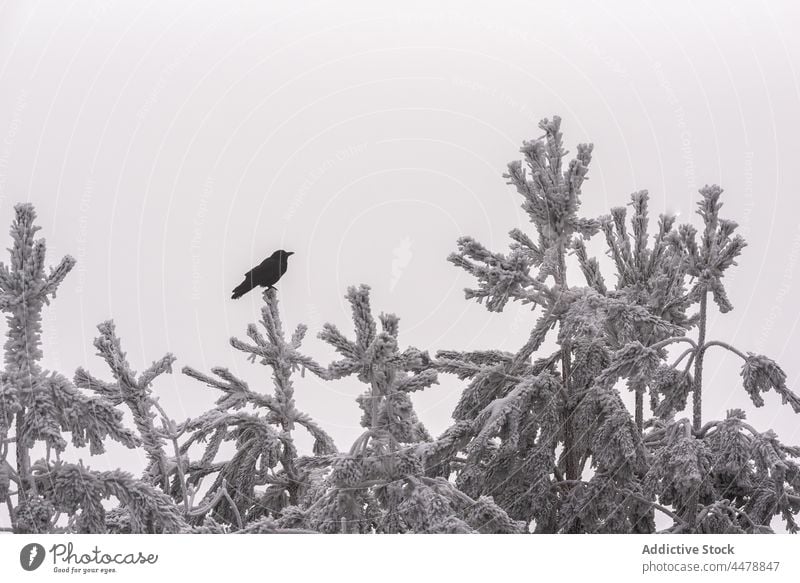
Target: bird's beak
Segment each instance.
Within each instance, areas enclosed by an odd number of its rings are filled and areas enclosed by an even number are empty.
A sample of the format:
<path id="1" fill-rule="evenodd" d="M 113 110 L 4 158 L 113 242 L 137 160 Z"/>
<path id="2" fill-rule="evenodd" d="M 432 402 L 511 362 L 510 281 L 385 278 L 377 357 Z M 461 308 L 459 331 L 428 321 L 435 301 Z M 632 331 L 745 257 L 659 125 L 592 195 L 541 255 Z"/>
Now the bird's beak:
<path id="1" fill-rule="evenodd" d="M 287 252 L 286 254 L 287 256 L 292 255 L 295 253 L 293 252 Z"/>

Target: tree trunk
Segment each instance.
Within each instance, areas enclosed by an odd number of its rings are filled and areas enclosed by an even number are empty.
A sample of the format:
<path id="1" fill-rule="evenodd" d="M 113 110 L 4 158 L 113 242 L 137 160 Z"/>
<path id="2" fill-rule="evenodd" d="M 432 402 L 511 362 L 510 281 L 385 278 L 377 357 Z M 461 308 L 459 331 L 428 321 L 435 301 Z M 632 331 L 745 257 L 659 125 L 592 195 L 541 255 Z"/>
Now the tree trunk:
<path id="1" fill-rule="evenodd" d="M 571 355 L 569 343 L 565 343 L 562 349 L 562 377 L 566 401 L 566 405 L 564 413 L 564 444 L 565 480 L 576 480 L 580 479 L 579 472 L 577 454 L 575 447 L 575 441 L 573 417 L 574 408 L 571 378 Z"/>
<path id="2" fill-rule="evenodd" d="M 694 368 L 693 409 L 693 430 L 696 432 L 702 428 L 702 376 L 706 331 L 707 309 L 707 291 L 701 296 L 700 305 L 700 315 L 697 351 L 695 355 Z M 690 497 L 686 511 L 685 520 L 694 528 L 697 516 L 698 504 L 698 493 L 696 490 Z"/>
<path id="3" fill-rule="evenodd" d="M 700 302 L 700 313 L 698 345 L 694 366 L 693 412 L 693 427 L 694 431 L 699 431 L 702 426 L 702 378 L 704 354 L 704 347 L 706 335 L 707 305 L 707 292 L 703 292 Z"/>
<path id="4" fill-rule="evenodd" d="M 576 480 L 580 479 L 577 454 L 575 447 L 575 439 L 573 417 L 575 403 L 573 387 L 571 376 L 572 367 L 571 358 L 571 345 L 567 338 L 561 348 L 562 372 L 562 380 L 566 404 L 564 412 L 564 446 L 565 480 Z M 566 274 L 566 251 L 563 246 L 559 250 L 559 263 L 557 283 L 564 291 L 568 290 Z"/>
<path id="5" fill-rule="evenodd" d="M 636 391 L 635 396 L 635 422 L 640 435 L 642 433 L 643 425 L 643 392 Z"/>

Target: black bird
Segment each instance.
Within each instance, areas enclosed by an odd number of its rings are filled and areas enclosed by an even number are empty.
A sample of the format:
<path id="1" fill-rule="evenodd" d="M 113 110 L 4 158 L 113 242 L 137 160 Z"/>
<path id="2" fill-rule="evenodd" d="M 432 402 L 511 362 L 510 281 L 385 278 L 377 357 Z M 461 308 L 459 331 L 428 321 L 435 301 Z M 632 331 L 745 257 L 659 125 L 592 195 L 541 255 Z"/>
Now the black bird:
<path id="1" fill-rule="evenodd" d="M 294 252 L 289 252 L 282 250 L 277 250 L 270 257 L 266 259 L 257 266 L 245 274 L 243 282 L 233 289 L 232 294 L 232 299 L 237 299 L 255 287 L 260 285 L 271 289 L 286 271 L 288 258 Z"/>

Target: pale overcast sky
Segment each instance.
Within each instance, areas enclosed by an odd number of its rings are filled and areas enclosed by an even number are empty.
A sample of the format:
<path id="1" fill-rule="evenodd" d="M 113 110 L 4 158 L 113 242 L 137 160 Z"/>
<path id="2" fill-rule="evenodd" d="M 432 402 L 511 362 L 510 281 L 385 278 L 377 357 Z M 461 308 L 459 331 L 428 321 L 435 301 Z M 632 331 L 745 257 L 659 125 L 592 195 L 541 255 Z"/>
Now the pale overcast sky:
<path id="1" fill-rule="evenodd" d="M 595 142 L 594 161 L 584 191 L 584 215 L 596 216 L 625 203 L 633 190 L 650 189 L 654 216 L 666 209 L 698 224 L 694 209 L 699 186 L 717 182 L 725 189 L 723 214 L 739 222 L 749 245 L 726 279 L 735 311 L 724 316 L 712 310 L 709 336 L 776 359 L 785 369 L 792 387 L 800 389 L 798 310 L 800 239 L 797 156 L 800 115 L 798 8 L 793 2 L 436 2 L 244 2 L 53 2 L 0 2 L 0 225 L 9 225 L 16 201 L 35 202 L 52 266 L 67 252 L 79 261 L 44 318 L 45 365 L 71 376 L 79 365 L 108 380 L 109 374 L 91 346 L 98 322 L 113 317 L 133 366 L 139 371 L 168 350 L 177 355 L 176 372 L 155 385 L 165 407 L 178 421 L 207 409 L 218 395 L 178 372 L 186 364 L 204 371 L 222 364 L 258 386 L 269 387 L 268 373 L 231 349 L 227 341 L 259 316 L 259 293 L 232 302 L 230 292 L 246 271 L 278 247 L 296 252 L 278 287 L 285 327 L 309 324 L 306 352 L 326 364 L 334 354 L 314 336 L 327 320 L 352 334 L 344 293 L 349 284 L 371 284 L 374 312 L 396 312 L 401 318 L 401 344 L 429 350 L 495 348 L 515 351 L 523 342 L 537 314 L 515 304 L 496 315 L 462 296 L 473 280 L 445 260 L 460 235 L 468 234 L 501 252 L 513 227 L 533 232 L 519 206 L 520 198 L 501 176 L 523 140 L 538 137 L 537 120 L 558 113 L 569 149 L 579 142 Z M 738 381 L 739 361 L 710 352 L 705 375 L 706 417 L 719 419 L 728 408 L 744 407 L 756 428 L 774 428 L 784 442 L 800 444 L 797 417 L 771 393 L 764 408 L 755 411 Z M 345 450 L 360 431 L 356 397 L 363 389 L 354 378 L 324 384 L 309 375 L 296 382 L 298 405 L 316 418 Z M 441 384 L 414 396 L 419 415 L 434 435 L 445 429 L 461 383 L 443 375 Z M 136 466 L 143 454 L 113 448 L 109 455 L 87 460 L 95 469 Z M 599 238 L 590 248 L 600 254 L 604 247 Z"/>

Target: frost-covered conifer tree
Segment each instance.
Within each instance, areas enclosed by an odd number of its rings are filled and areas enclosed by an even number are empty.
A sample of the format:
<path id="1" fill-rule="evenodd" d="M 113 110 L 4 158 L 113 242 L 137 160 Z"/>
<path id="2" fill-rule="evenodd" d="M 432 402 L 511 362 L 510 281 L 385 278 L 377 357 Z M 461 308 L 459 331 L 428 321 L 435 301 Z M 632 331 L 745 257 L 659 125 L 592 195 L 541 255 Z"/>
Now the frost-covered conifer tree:
<path id="1" fill-rule="evenodd" d="M 197 522 L 209 514 L 212 524 L 245 532 L 276 532 L 284 529 L 278 521 L 286 507 L 296 508 L 309 498 L 313 499 L 324 477 L 317 458 L 328 459 L 337 451 L 332 439 L 311 417 L 296 407 L 293 373 L 308 371 L 326 379 L 327 371 L 299 350 L 308 328 L 300 323 L 290 338 L 286 338 L 280 317 L 276 289 L 264 291 L 265 304 L 261 310 L 263 333 L 254 323 L 247 327 L 249 342 L 231 337 L 231 345 L 272 370 L 271 392 L 255 390 L 224 367 L 212 368 L 213 378 L 188 367 L 183 368 L 184 373 L 222 392 L 213 409 L 186 425 L 192 436 L 181 448 L 186 452 L 194 443 L 205 443 L 203 456 L 187 468 L 187 481 L 192 491 L 197 491 L 204 478 L 212 476 L 213 481 L 194 514 Z M 314 439 L 312 456 L 303 456 L 298 452 L 293 435 L 298 427 L 305 429 Z M 221 444 L 233 440 L 236 451 L 230 460 L 218 461 Z"/>
<path id="2" fill-rule="evenodd" d="M 792 532 L 798 508 L 798 465 L 792 459 L 800 450 L 781 444 L 771 432 L 760 433 L 745 423 L 741 410 L 730 411 L 726 421 L 702 424 L 702 354 L 713 345 L 732 350 L 744 360 L 743 381 L 757 407 L 764 403 L 759 393 L 772 388 L 797 411 L 798 399 L 785 385 L 785 375 L 770 358 L 740 352 L 724 343 L 706 340 L 707 294 L 711 294 L 723 312 L 731 308 L 720 278 L 744 246 L 742 238 L 732 235 L 736 223 L 718 218 L 720 188 L 704 187 L 699 212 L 706 228 L 698 245 L 692 226 L 673 227 L 674 217 L 661 216 L 649 247 L 647 192 L 632 194 L 631 232 L 626 227 L 626 210 L 619 206 L 597 221 L 579 217 L 580 190 L 590 160 L 591 146 L 578 146 L 578 155 L 564 171 L 559 119 L 540 123 L 546 136 L 523 146 L 527 171 L 519 161 L 509 165 L 508 179 L 517 189 L 539 237 L 536 241 L 519 229 L 512 229 L 510 253 L 492 253 L 468 236 L 459 240 L 459 251 L 449 259 L 476 277 L 480 285 L 465 294 L 500 312 L 510 298 L 542 308 L 528 342 L 517 353 L 489 350 L 469 352 L 439 351 L 434 367 L 470 380 L 453 414 L 456 423 L 427 448 L 430 473 L 455 473 L 457 485 L 468 495 L 491 494 L 512 517 L 534 523 L 536 532 L 654 532 L 656 510 L 673 520 L 670 532 L 768 531 L 771 518 L 780 513 Z M 601 228 L 618 274 L 614 289 L 607 286 L 596 260 L 589 257 L 585 240 Z M 567 286 L 565 255 L 570 248 L 576 255 L 588 287 Z M 550 329 L 557 327 L 558 352 L 530 360 Z M 633 417 L 622 401 L 617 384 L 623 378 L 636 397 Z M 690 391 L 693 395 L 693 420 L 674 420 L 674 414 L 685 407 Z M 691 348 L 669 365 L 667 347 L 682 342 Z M 655 418 L 645 421 L 644 398 L 648 391 Z M 698 340 L 686 335 L 696 324 Z M 686 314 L 698 302 L 699 314 Z"/>
<path id="3" fill-rule="evenodd" d="M 743 352 L 723 342 L 707 339 L 708 297 L 710 293 L 723 313 L 733 309 L 721 280 L 726 269 L 734 264 L 746 242 L 735 234 L 736 222 L 719 218 L 721 188 L 709 185 L 700 190 L 699 213 L 705 225 L 700 243 L 696 241 L 697 230 L 687 223 L 673 230 L 674 218 L 661 216 L 652 249 L 647 249 L 647 193 L 632 194 L 632 235 L 625 232 L 625 209 L 617 208 L 601 220 L 617 273 L 616 296 L 642 307 L 680 329 L 629 327 L 626 334 L 606 334 L 607 345 L 618 349 L 609 355 L 609 363 L 597 377 L 592 392 L 623 377 L 637 394 L 636 414 L 639 427 L 644 426 L 643 440 L 647 461 L 645 473 L 637 472 L 635 483 L 619 485 L 616 493 L 597 482 L 606 473 L 601 463 L 591 480 L 579 483 L 566 503 L 580 529 L 603 530 L 626 514 L 629 504 L 648 504 L 673 520 L 668 532 L 769 532 L 773 517 L 780 514 L 788 531 L 797 531 L 794 516 L 800 511 L 798 464 L 790 458 L 798 457 L 800 449 L 782 444 L 771 430 L 761 433 L 745 422 L 744 411 L 731 409 L 725 420 L 702 423 L 703 355 L 710 348 L 726 349 L 743 359 L 743 384 L 756 406 L 763 406 L 762 392 L 773 389 L 798 413 L 798 399 L 786 386 L 786 375 L 770 358 Z M 589 258 L 581 242 L 576 242 L 576 252 L 590 288 L 609 296 L 596 261 Z M 648 391 L 653 418 L 643 423 L 643 395 Z M 690 346 L 670 363 L 665 347 L 686 345 Z M 686 408 L 691 392 L 692 419 L 674 417 Z M 581 416 L 589 429 L 595 412 L 588 407 Z M 691 329 L 697 324 L 697 340 L 676 331 Z M 697 304 L 700 312 L 687 317 L 686 311 Z M 606 322 L 606 331 L 616 329 L 614 318 Z M 634 526 L 652 529 L 655 525 L 649 521 Z"/>
<path id="4" fill-rule="evenodd" d="M 760 432 L 745 422 L 745 413 L 739 409 L 729 410 L 725 420 L 703 422 L 703 391 L 715 389 L 703 385 L 704 354 L 708 349 L 727 350 L 742 359 L 741 375 L 744 388 L 757 408 L 766 404 L 761 394 L 773 389 L 796 413 L 800 412 L 800 400 L 786 385 L 786 375 L 776 363 L 766 356 L 743 352 L 723 341 L 708 339 L 707 321 L 710 295 L 723 314 L 733 309 L 722 281 L 725 271 L 732 266 L 746 244 L 742 237 L 734 234 L 736 222 L 719 217 L 721 188 L 714 185 L 701 188 L 697 211 L 703 222 L 701 238 L 697 241 L 697 230 L 690 224 L 681 225 L 669 238 L 679 254 L 692 283 L 686 298 L 699 307 L 697 337 L 681 336 L 664 339 L 654 346 L 660 348 L 671 344 L 689 347 L 671 363 L 663 363 L 651 369 L 648 381 L 655 416 L 644 439 L 654 458 L 645 481 L 646 493 L 675 509 L 673 532 L 768 532 L 774 516 L 779 515 L 790 532 L 798 531 L 795 517 L 800 510 L 800 465 L 791 458 L 800 458 L 800 448 L 788 446 L 780 442 L 772 430 Z M 689 391 L 692 395 L 692 418 L 675 419 L 675 414 L 684 408 Z"/>
<path id="5" fill-rule="evenodd" d="M 600 230 L 600 221 L 579 216 L 581 189 L 590 167 L 592 144 L 579 144 L 576 157 L 566 165 L 559 117 L 540 122 L 544 137 L 523 144 L 524 162 L 510 162 L 506 176 L 523 198 L 523 206 L 535 230 L 533 237 L 519 228 L 512 229 L 510 251 L 506 254 L 489 251 L 471 237 L 462 237 L 449 260 L 477 278 L 480 287 L 466 290 L 466 298 L 476 298 L 491 311 L 501 311 L 510 299 L 542 309 L 526 344 L 515 353 L 493 350 L 469 352 L 439 351 L 436 367 L 470 380 L 453 414 L 456 423 L 430 449 L 434 460 L 451 459 L 445 472 L 456 472 L 456 484 L 469 495 L 491 495 L 513 518 L 534 523 L 537 532 L 559 531 L 561 500 L 581 476 L 587 442 L 592 440 L 577 428 L 575 412 L 592 381 L 607 362 L 607 348 L 600 343 L 584 340 L 594 321 L 582 325 L 573 317 L 571 326 L 564 326 L 576 303 L 590 304 L 593 310 L 618 313 L 629 322 L 655 318 L 629 307 L 628 302 L 587 289 L 570 288 L 567 279 L 567 253 L 581 237 L 586 239 Z M 595 411 L 597 421 L 622 449 L 617 457 L 642 462 L 643 452 L 634 448 L 635 427 L 618 395 L 609 393 Z M 558 326 L 558 351 L 532 361 L 531 356 L 541 347 L 549 331 Z"/>
<path id="6" fill-rule="evenodd" d="M 710 348 L 728 349 L 745 361 L 741 372 L 745 388 L 756 406 L 764 405 L 761 393 L 773 388 L 798 413 L 798 399 L 786 386 L 784 372 L 768 357 L 742 352 L 723 342 L 707 339 L 707 298 L 710 293 L 723 313 L 733 309 L 721 280 L 726 269 L 734 264 L 746 242 L 734 233 L 736 222 L 719 218 L 721 188 L 709 185 L 700 190 L 699 211 L 704 227 L 700 243 L 696 241 L 697 230 L 688 223 L 672 230 L 673 218 L 662 216 L 652 250 L 648 251 L 642 235 L 646 229 L 646 195 L 633 194 L 633 235 L 629 237 L 624 228 L 625 210 L 616 208 L 603 223 L 609 250 L 618 272 L 617 293 L 685 331 L 697 324 L 697 339 L 666 327 L 656 334 L 638 328 L 625 336 L 594 384 L 593 391 L 625 377 L 638 396 L 648 391 L 653 418 L 644 423 L 643 442 L 646 454 L 646 472 L 637 471 L 637 484 L 629 484 L 622 500 L 610 507 L 611 491 L 597 487 L 602 465 L 590 481 L 579 483 L 568 502 L 581 526 L 607 527 L 612 516 L 623 517 L 630 502 L 647 504 L 672 519 L 667 532 L 769 532 L 772 518 L 780 513 L 788 530 L 797 531 L 794 517 L 800 508 L 798 464 L 789 458 L 798 457 L 800 449 L 783 445 L 772 431 L 761 433 L 746 423 L 743 410 L 730 410 L 725 420 L 702 423 L 703 355 Z M 589 285 L 605 294 L 596 261 L 588 259 L 583 249 L 577 251 Z M 687 349 L 670 363 L 666 347 L 687 345 Z M 675 418 L 686 406 L 690 392 L 692 396 L 692 418 Z M 686 309 L 699 304 L 699 313 L 686 318 Z M 642 398 L 637 398 L 637 419 L 642 420 Z M 588 422 L 593 413 L 589 410 L 585 416 Z"/>
<path id="7" fill-rule="evenodd" d="M 366 385 L 366 391 L 356 399 L 362 411 L 361 424 L 364 430 L 347 452 L 326 460 L 329 472 L 314 501 L 293 510 L 283 518 L 287 525 L 301 526 L 323 532 L 436 533 L 487 532 L 502 533 L 521 532 L 524 525 L 511 519 L 490 497 L 471 498 L 460 491 L 444 477 L 425 476 L 422 462 L 430 436 L 415 414 L 410 394 L 437 383 L 437 373 L 429 368 L 430 359 L 427 353 L 410 346 L 401 352 L 398 344 L 399 318 L 393 314 L 380 314 L 381 331 L 371 311 L 368 285 L 349 288 L 346 298 L 351 303 L 356 339 L 350 340 L 332 324 L 326 324 L 319 336 L 334 347 L 343 358 L 329 365 L 327 375 L 331 380 L 353 376 Z"/>
<path id="8" fill-rule="evenodd" d="M 590 236 L 600 228 L 597 220 L 579 216 L 581 188 L 588 172 L 593 146 L 589 144 L 578 144 L 576 157 L 564 168 L 563 160 L 566 155 L 560 129 L 560 118 L 556 116 L 552 120 L 544 119 L 539 126 L 545 133 L 543 138 L 524 143 L 521 151 L 525 160 L 510 163 L 505 176 L 523 198 L 522 206 L 536 230 L 536 242 L 518 227 L 510 231 L 511 249 L 507 255 L 490 251 L 470 237 L 462 237 L 458 242 L 458 252 L 451 255 L 449 260 L 478 278 L 479 289 L 466 289 L 466 296 L 484 302 L 489 311 L 501 311 L 510 298 L 541 307 L 543 312 L 526 345 L 514 355 L 507 372 L 512 376 L 525 366 L 530 356 L 543 342 L 546 332 L 560 320 L 568 287 L 566 267 L 567 252 L 575 235 Z M 572 381 L 572 347 L 565 341 L 557 355 L 561 368 L 559 399 L 557 409 L 564 447 L 563 469 L 569 480 L 578 477 L 578 459 L 574 448 L 575 430 L 572 415 L 575 396 L 575 385 Z M 482 364 L 480 355 L 477 361 L 465 354 L 466 361 Z M 508 385 L 513 379 L 506 378 L 501 384 Z M 551 374 L 544 369 L 535 374 Z M 481 401 L 480 409 L 490 401 Z M 467 415 L 478 413 L 474 409 Z"/>
<path id="9" fill-rule="evenodd" d="M 60 458 L 68 446 L 61 432 L 70 432 L 73 446 L 81 449 L 88 445 L 91 456 L 105 452 L 104 441 L 110 438 L 129 447 L 139 447 L 141 439 L 122 424 L 122 412 L 116 409 L 116 396 L 109 393 L 92 396 L 82 392 L 62 374 L 41 369 L 41 312 L 76 261 L 67 255 L 55 269 L 45 270 L 45 240 L 36 238 L 35 211 L 30 203 L 21 203 L 15 206 L 16 217 L 11 226 L 12 245 L 10 265 L 0 264 L 0 308 L 9 314 L 5 358 L 6 367 L 0 378 L 0 498 L 6 503 L 14 532 L 24 533 L 65 532 L 108 532 L 107 516 L 102 500 L 115 497 L 124 509 L 134 532 L 178 532 L 185 524 L 168 495 L 120 470 L 100 472 L 91 470 L 82 463 L 69 463 Z M 44 458 L 32 463 L 33 456 L 43 450 Z M 58 521 L 65 514 L 66 526 Z M 10 458 L 10 447 L 16 451 Z"/>

